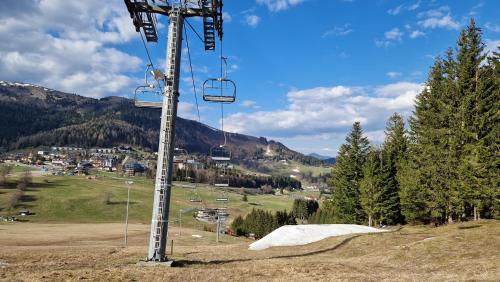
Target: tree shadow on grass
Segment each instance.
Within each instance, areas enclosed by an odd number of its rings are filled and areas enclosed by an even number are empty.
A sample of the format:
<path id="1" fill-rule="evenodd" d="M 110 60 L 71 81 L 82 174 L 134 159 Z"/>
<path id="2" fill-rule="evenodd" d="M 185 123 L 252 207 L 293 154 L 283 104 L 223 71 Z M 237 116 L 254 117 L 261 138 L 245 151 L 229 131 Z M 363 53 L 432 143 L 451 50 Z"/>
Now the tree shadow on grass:
<path id="1" fill-rule="evenodd" d="M 458 229 L 469 229 L 478 228 L 482 226 L 480 225 L 471 225 L 469 226 L 459 226 Z"/>
<path id="2" fill-rule="evenodd" d="M 107 204 L 110 205 L 126 205 L 127 203 L 127 201 L 111 201 Z M 134 205 L 138 203 L 137 202 L 131 201 L 129 203 L 130 205 Z"/>
<path id="3" fill-rule="evenodd" d="M 4 183 L 1 185 L 0 186 L 1 189 L 16 189 L 17 185 L 17 183 L 15 182 L 6 182 L 8 183 Z"/>
<path id="4" fill-rule="evenodd" d="M 350 237 L 346 238 L 336 245 L 330 248 L 315 251 L 299 254 L 284 255 L 254 259 L 243 259 L 221 260 L 204 261 L 194 260 L 182 260 L 174 261 L 172 266 L 179 267 L 187 267 L 191 265 L 217 265 L 238 262 L 254 261 L 263 260 L 278 259 L 291 258 L 295 258 L 311 256 L 333 251 L 334 251 L 342 247 L 361 235 L 357 234 L 359 235 L 354 235 Z"/>

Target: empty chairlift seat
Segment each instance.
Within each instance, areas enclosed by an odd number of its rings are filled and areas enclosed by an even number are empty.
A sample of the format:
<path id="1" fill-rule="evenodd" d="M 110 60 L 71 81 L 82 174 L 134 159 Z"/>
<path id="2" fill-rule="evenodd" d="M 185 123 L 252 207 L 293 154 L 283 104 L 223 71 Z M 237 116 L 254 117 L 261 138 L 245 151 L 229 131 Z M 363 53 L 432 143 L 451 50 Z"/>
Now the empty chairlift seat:
<path id="1" fill-rule="evenodd" d="M 231 159 L 231 154 L 229 150 L 227 150 L 222 146 L 216 146 L 218 147 L 213 147 L 211 150 L 211 159 L 214 161 L 230 161 Z"/>
<path id="2" fill-rule="evenodd" d="M 216 174 L 214 185 L 216 187 L 229 187 L 229 179 L 228 175 L 224 174 L 218 174 L 217 176 Z"/>
<path id="3" fill-rule="evenodd" d="M 227 103 L 231 103 L 235 102 L 236 98 L 236 85 L 232 80 L 224 78 L 209 78 L 204 82 L 203 87 L 203 97 L 204 101 L 211 102 Z"/>

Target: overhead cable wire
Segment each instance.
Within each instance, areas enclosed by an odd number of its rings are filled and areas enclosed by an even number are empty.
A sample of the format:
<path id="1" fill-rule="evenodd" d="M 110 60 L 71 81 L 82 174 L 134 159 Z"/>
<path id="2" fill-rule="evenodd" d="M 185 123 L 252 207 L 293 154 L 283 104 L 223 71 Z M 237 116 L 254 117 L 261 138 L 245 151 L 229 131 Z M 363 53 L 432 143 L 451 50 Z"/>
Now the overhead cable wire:
<path id="1" fill-rule="evenodd" d="M 223 54 L 222 43 L 222 39 L 220 39 L 220 58 L 221 62 L 220 69 L 220 87 L 221 97 L 223 94 L 222 79 L 224 78 L 223 75 Z M 224 139 L 224 145 L 222 146 L 226 146 L 227 140 L 226 133 L 224 130 L 224 108 L 223 110 L 224 103 L 221 102 L 221 129 L 223 133 Z"/>
<path id="2" fill-rule="evenodd" d="M 198 120 L 198 122 L 201 122 L 199 107 L 197 94 L 194 75 L 191 58 L 189 42 L 187 31 L 188 30 L 184 29 L 185 36 L 187 49 L 188 52 L 189 64 L 191 75 L 193 89 L 195 100 L 197 112 Z"/>
<path id="3" fill-rule="evenodd" d="M 204 40 L 199 34 L 196 30 L 190 23 L 187 19 L 185 21 L 191 29 L 197 36 L 201 41 L 202 43 L 206 42 Z"/>
<path id="4" fill-rule="evenodd" d="M 151 56 L 145 40 L 144 39 L 142 32 L 139 32 L 141 39 L 142 42 L 144 47 L 150 64 L 153 70 L 155 70 L 154 64 L 151 58 Z M 163 96 L 163 90 L 161 85 L 158 80 L 155 79 L 155 80 L 157 83 L 157 85 L 160 90 Z"/>

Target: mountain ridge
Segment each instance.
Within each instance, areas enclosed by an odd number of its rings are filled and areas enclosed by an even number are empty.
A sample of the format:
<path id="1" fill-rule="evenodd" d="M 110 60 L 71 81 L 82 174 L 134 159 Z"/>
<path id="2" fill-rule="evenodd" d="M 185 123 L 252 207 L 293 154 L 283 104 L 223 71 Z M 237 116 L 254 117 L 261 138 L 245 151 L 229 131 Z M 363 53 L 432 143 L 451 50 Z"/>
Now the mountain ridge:
<path id="1" fill-rule="evenodd" d="M 41 86 L 25 83 L 0 81 L 0 145 L 4 151 L 45 146 L 110 147 L 124 145 L 136 146 L 149 150 L 156 151 L 158 146 L 160 118 L 161 109 L 139 109 L 134 107 L 132 100 L 117 96 L 111 96 L 98 99 L 67 93 Z M 309 164 L 322 164 L 318 160 L 290 149 L 278 142 L 261 137 L 256 137 L 248 135 L 226 132 L 227 147 L 235 158 L 244 159 L 254 159 L 265 158 L 266 152 L 270 147 L 275 153 L 273 157 L 277 159 L 289 159 Z M 223 139 L 222 131 L 202 123 L 195 121 L 177 117 L 175 146 L 185 148 L 190 153 L 210 154 L 210 148 L 220 144 Z"/>

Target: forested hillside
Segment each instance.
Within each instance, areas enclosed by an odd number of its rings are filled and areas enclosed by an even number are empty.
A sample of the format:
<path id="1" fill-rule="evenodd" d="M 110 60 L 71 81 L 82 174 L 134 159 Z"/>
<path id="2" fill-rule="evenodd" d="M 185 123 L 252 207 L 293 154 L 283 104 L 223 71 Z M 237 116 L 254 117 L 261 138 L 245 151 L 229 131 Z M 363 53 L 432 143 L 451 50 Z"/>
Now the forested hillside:
<path id="1" fill-rule="evenodd" d="M 310 222 L 389 224 L 412 223 L 416 222 L 441 224 L 449 222 L 483 218 L 499 218 L 500 211 L 500 49 L 486 56 L 480 28 L 471 20 L 468 27 L 461 32 L 455 49 L 449 49 L 443 57 L 438 57 L 431 69 L 424 90 L 417 97 L 414 113 L 409 122 L 409 130 L 405 129 L 404 118 L 396 113 L 387 122 L 385 142 L 380 148 L 371 146 L 362 131 L 361 124 L 356 122 L 339 151 L 331 182 L 333 189 L 332 200 L 326 201 L 318 212 L 310 218 Z"/>
<path id="2" fill-rule="evenodd" d="M 0 82 L 0 148 L 7 150 L 30 148 L 42 146 L 112 147 L 122 145 L 130 145 L 148 150 L 157 150 L 160 119 L 160 109 L 139 109 L 134 107 L 131 100 L 119 97 L 108 97 L 100 99 L 94 99 L 73 94 L 69 94 L 33 85 L 17 83 Z M 288 159 L 310 164 L 322 164 L 318 160 L 291 150 L 280 143 L 261 138 L 239 134 L 227 133 L 228 147 L 235 158 L 244 159 L 252 159 L 263 158 L 265 151 L 269 148 L 273 153 L 273 159 Z M 209 154 L 211 147 L 221 144 L 223 140 L 223 135 L 221 131 L 191 120 L 178 118 L 176 132 L 176 146 L 184 148 L 191 153 Z"/>

